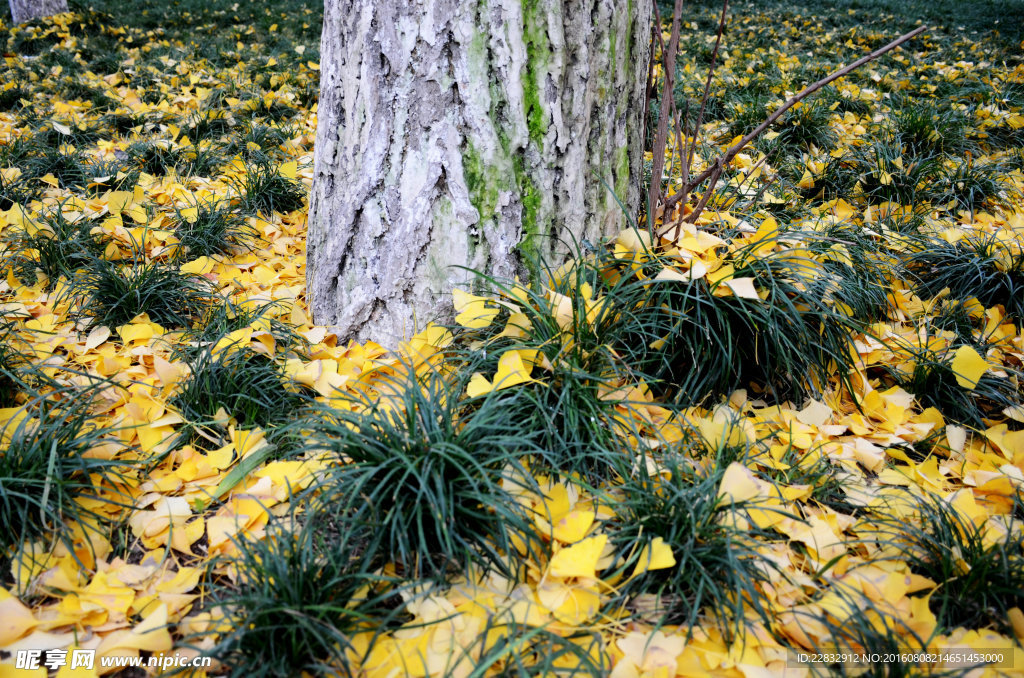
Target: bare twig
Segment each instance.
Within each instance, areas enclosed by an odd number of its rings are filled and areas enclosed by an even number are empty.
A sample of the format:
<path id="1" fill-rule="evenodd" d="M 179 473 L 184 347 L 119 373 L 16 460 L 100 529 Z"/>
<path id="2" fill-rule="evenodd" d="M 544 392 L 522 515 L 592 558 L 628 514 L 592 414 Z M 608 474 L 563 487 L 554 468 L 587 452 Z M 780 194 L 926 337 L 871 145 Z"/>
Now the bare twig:
<path id="1" fill-rule="evenodd" d="M 679 37 L 682 8 L 682 0 L 675 0 L 671 35 L 667 53 L 663 53 L 665 82 L 664 86 L 657 132 L 655 139 L 652 156 L 652 174 L 649 195 L 651 210 L 656 211 L 661 199 L 661 183 L 664 166 L 664 151 L 667 144 L 668 121 L 672 100 L 672 90 Z M 649 223 L 653 222 L 653 213 L 649 218 Z M 658 30 L 660 35 L 660 24 Z"/>
<path id="2" fill-rule="evenodd" d="M 794 105 L 816 91 L 865 64 L 883 55 L 926 30 L 926 26 L 921 26 L 860 59 L 826 77 L 806 87 L 773 112 L 765 121 L 722 154 L 704 171 L 683 187 L 684 188 L 664 201 L 666 210 L 687 196 L 693 188 L 710 178 L 709 186 L 696 209 L 687 216 L 686 221 L 693 222 L 700 214 L 724 169 L 739 152 L 762 133 Z"/>
<path id="3" fill-rule="evenodd" d="M 689 149 L 685 164 L 687 168 L 691 167 L 697 143 L 697 136 L 701 128 L 706 109 L 706 105 L 710 92 L 710 88 L 716 64 L 721 38 L 723 34 L 726 20 L 728 5 L 728 0 L 723 0 L 722 12 L 715 43 L 709 67 L 698 115 L 694 127 L 693 142 Z M 684 180 L 684 189 L 688 188 L 688 181 Z"/>

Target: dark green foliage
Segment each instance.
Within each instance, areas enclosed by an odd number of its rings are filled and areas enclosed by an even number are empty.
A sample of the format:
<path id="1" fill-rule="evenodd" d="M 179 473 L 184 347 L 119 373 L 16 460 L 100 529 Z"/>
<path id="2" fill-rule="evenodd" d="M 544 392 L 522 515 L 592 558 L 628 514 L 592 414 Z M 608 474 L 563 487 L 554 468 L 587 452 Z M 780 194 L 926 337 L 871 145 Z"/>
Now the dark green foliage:
<path id="1" fill-rule="evenodd" d="M 988 202 L 992 202 L 999 198 L 1005 198 L 1009 195 L 1016 192 L 1012 183 L 1005 181 L 1007 169 L 1003 163 L 990 161 L 973 161 L 969 159 L 953 161 L 943 177 L 946 188 L 946 198 L 954 202 L 956 207 L 973 212 Z"/>
<path id="2" fill-rule="evenodd" d="M 352 636 L 361 631 L 382 631 L 402 616 L 390 608 L 398 594 L 381 575 L 374 575 L 362 564 L 368 535 L 361 531 L 347 531 L 324 521 L 324 515 L 307 516 L 300 525 L 294 514 L 270 522 L 265 539 L 239 541 L 240 556 L 235 562 L 238 584 L 221 583 L 214 592 L 215 603 L 229 607 L 235 616 L 233 626 L 207 653 L 226 664 L 229 677 L 273 677 L 306 673 L 313 675 L 354 676 L 346 651 L 352 648 Z"/>
<path id="3" fill-rule="evenodd" d="M 265 126 L 255 123 L 249 123 L 244 133 L 234 136 L 231 142 L 225 149 L 225 153 L 230 156 L 240 154 L 247 161 L 267 160 L 275 155 L 280 146 L 288 141 L 289 137 L 281 128 Z M 257 145 L 259 149 L 254 149 L 249 146 L 250 143 Z"/>
<path id="4" fill-rule="evenodd" d="M 910 154 L 900 141 L 882 139 L 867 146 L 856 156 L 857 168 L 859 172 L 858 183 L 866 199 L 873 204 L 890 201 L 905 205 L 931 201 L 942 197 L 935 182 L 941 175 L 943 168 L 939 158 L 928 155 L 916 157 Z"/>
<path id="5" fill-rule="evenodd" d="M 102 479 L 116 480 L 123 471 L 124 462 L 86 454 L 101 443 L 116 444 L 118 439 L 109 437 L 91 412 L 96 392 L 89 390 L 81 393 L 68 391 L 48 397 L 36 397 L 23 407 L 26 417 L 14 417 L 0 428 L 0 438 L 9 441 L 0 457 L 0 533 L 3 547 L 0 551 L 6 556 L 17 553 L 24 541 L 46 537 L 56 532 L 60 539 L 70 542 L 70 532 L 58 529 L 63 521 L 98 517 L 75 501 L 97 496 Z M 9 563 L 4 563 L 3 578 L 10 574 Z"/>
<path id="6" fill-rule="evenodd" d="M 644 353 L 628 357 L 625 362 L 653 379 L 674 384 L 680 404 L 698 403 L 711 394 L 730 393 L 733 389 L 754 384 L 776 400 L 816 393 L 833 375 L 843 380 L 851 367 L 849 330 L 857 324 L 833 307 L 832 300 L 838 291 L 840 280 L 823 275 L 814 261 L 790 257 L 785 251 L 762 254 L 754 253 L 763 243 L 753 243 L 733 256 L 735 278 L 753 278 L 756 290 L 767 292 L 766 298 L 756 300 L 733 296 L 715 296 L 714 292 L 723 282 L 709 284 L 705 278 L 691 283 L 665 280 L 651 282 L 646 298 L 629 307 L 623 330 L 631 330 L 621 339 L 623 350 Z M 658 340 L 664 340 L 664 348 L 656 352 L 643 349 Z M 656 274 L 657 263 L 649 273 Z"/>
<path id="7" fill-rule="evenodd" d="M 1011 378 L 996 375 L 989 371 L 982 375 L 974 389 L 966 389 L 958 383 L 953 367 L 954 351 L 960 347 L 938 348 L 928 342 L 933 329 L 927 326 L 925 337 L 919 345 L 906 345 L 901 348 L 911 357 L 910 370 L 904 365 L 892 365 L 881 367 L 882 371 L 887 377 L 914 395 L 923 407 L 936 407 L 947 419 L 976 427 L 985 427 L 985 419 L 998 416 L 1004 408 L 1017 404 L 1020 400 L 1020 394 Z M 966 341 L 981 357 L 986 355 L 987 347 L 984 343 Z"/>
<path id="8" fill-rule="evenodd" d="M 237 303 L 225 298 L 209 308 L 203 318 L 192 327 L 181 333 L 172 348 L 176 356 L 185 358 L 190 361 L 197 359 L 202 352 L 228 334 L 257 323 L 267 328 L 273 336 L 278 351 L 286 354 L 293 353 L 302 354 L 308 342 L 295 331 L 294 327 L 285 322 L 273 317 L 282 310 L 282 305 L 278 302 L 257 303 L 253 302 Z"/>
<path id="9" fill-rule="evenodd" d="M 186 423 L 179 433 L 179 441 L 216 448 L 227 443 L 227 422 L 216 420 L 222 409 L 241 428 L 261 427 L 268 432 L 268 441 L 275 442 L 275 431 L 269 430 L 296 419 L 310 404 L 309 394 L 285 374 L 282 364 L 273 358 L 248 348 L 235 345 L 217 350 L 215 344 L 198 352 L 191 362 L 191 373 L 168 403 L 182 416 Z"/>
<path id="10" fill-rule="evenodd" d="M 0 316 L 0 408 L 14 407 L 17 402 L 18 392 L 22 390 L 23 382 L 22 371 L 28 366 L 27 345 L 20 336 L 20 323 L 25 319 L 13 313 L 4 311 Z"/>
<path id="11" fill-rule="evenodd" d="M 151 321 L 169 329 L 188 326 L 194 318 L 199 317 L 212 301 L 213 293 L 210 284 L 201 277 L 182 272 L 178 266 L 147 259 L 136 246 L 127 260 L 111 260 L 91 256 L 74 278 L 65 295 L 75 309 L 73 315 L 91 326 L 103 325 L 112 328 L 128 323 L 139 314 L 147 313 Z"/>
<path id="12" fill-rule="evenodd" d="M 22 178 L 11 180 L 4 179 L 2 174 L 0 174 L 0 211 L 5 211 L 10 209 L 13 204 L 19 204 L 27 208 L 33 200 L 39 199 L 41 192 L 40 188 L 36 186 L 36 182 Z"/>
<path id="13" fill-rule="evenodd" d="M 176 257 L 183 261 L 189 261 L 202 256 L 212 256 L 218 254 L 226 254 L 240 248 L 251 249 L 259 237 L 258 231 L 250 225 L 245 217 L 233 211 L 228 203 L 198 200 L 195 204 L 187 206 L 197 210 L 195 215 L 182 215 L 182 209 L 176 209 L 175 235 L 180 242 L 176 250 Z"/>
<path id="14" fill-rule="evenodd" d="M 76 148 L 72 150 L 66 147 L 58 148 L 46 146 L 42 148 L 39 152 L 28 159 L 23 168 L 26 178 L 39 178 L 51 173 L 58 180 L 60 188 L 84 187 L 87 183 L 89 159 L 86 155 Z"/>
<path id="15" fill-rule="evenodd" d="M 729 513 L 735 510 L 741 515 L 748 505 L 732 502 L 718 493 L 726 464 L 717 464 L 711 473 L 702 476 L 694 469 L 692 461 L 675 452 L 668 452 L 661 457 L 662 472 L 653 475 L 643 463 L 623 470 L 622 494 L 613 502 L 616 512 L 611 539 L 617 553 L 631 554 L 622 567 L 623 574 L 630 575 L 638 565 L 643 570 L 647 564 L 639 562 L 643 548 L 659 537 L 671 548 L 676 566 L 648 571 L 626 581 L 621 587 L 622 605 L 641 593 L 660 595 L 664 609 L 658 612 L 664 623 L 678 624 L 690 630 L 709 613 L 728 637 L 741 636 L 746 607 L 770 624 L 770 605 L 763 602 L 759 584 L 770 582 L 777 574 L 771 562 L 757 551 L 757 538 L 769 536 L 754 526 L 745 531 L 736 527 L 729 521 Z"/>
<path id="16" fill-rule="evenodd" d="M 31 99 L 31 93 L 19 85 L 14 87 L 0 90 L 0 112 L 5 112 L 10 111 L 21 105 L 21 99 Z"/>
<path id="17" fill-rule="evenodd" d="M 773 128 L 781 134 L 775 140 L 784 146 L 808 149 L 812 146 L 825 150 L 833 148 L 838 140 L 838 135 L 831 125 L 832 112 L 826 104 L 821 102 L 805 102 L 789 111 Z M 768 116 L 764 114 L 758 124 Z"/>
<path id="18" fill-rule="evenodd" d="M 312 451 L 325 451 L 348 462 L 331 467 L 315 492 L 324 511 L 333 510 L 340 532 L 365 528 L 371 537 L 364 558 L 368 568 L 394 561 L 402 577 L 414 580 L 424 577 L 441 579 L 462 571 L 470 563 L 514 577 L 518 552 L 512 537 L 522 538 L 531 550 L 538 548 L 531 518 L 505 487 L 532 484 L 531 477 L 520 464 L 524 456 L 535 451 L 530 440 L 532 433 L 510 418 L 497 399 L 483 398 L 466 404 L 459 400 L 469 380 L 457 377 L 453 380 L 432 371 L 419 376 L 385 378 L 377 394 L 355 397 L 352 409 L 329 410 L 307 425 L 313 429 L 308 445 Z"/>
<path id="19" fill-rule="evenodd" d="M 232 119 L 223 111 L 215 110 L 196 111 L 189 115 L 183 128 L 183 133 L 195 144 L 202 140 L 216 140 L 228 133 L 233 125 Z"/>
<path id="20" fill-rule="evenodd" d="M 36 285 L 40 273 L 47 278 L 47 289 L 52 290 L 61 278 L 70 280 L 79 269 L 103 254 L 107 241 L 104 237 L 93 232 L 99 226 L 89 219 L 79 219 L 73 222 L 65 218 L 59 207 L 42 216 L 35 224 L 31 232 L 25 228 L 9 229 L 4 233 L 3 270 L 10 268 L 25 285 Z"/>
<path id="21" fill-rule="evenodd" d="M 1019 322 L 1024 321 L 1024 253 L 1001 241 L 994 235 L 978 235 L 965 238 L 955 243 L 936 238 L 922 239 L 908 261 L 908 267 L 917 293 L 923 298 L 929 299 L 948 287 L 951 299 L 964 300 L 975 298 L 987 308 L 1002 304 L 1008 316 Z"/>
<path id="22" fill-rule="evenodd" d="M 267 160 L 259 159 L 253 162 L 246 163 L 246 174 L 240 179 L 235 181 L 235 187 L 241 195 L 241 204 L 243 209 L 251 213 L 268 215 L 275 211 L 282 213 L 287 213 L 301 208 L 304 204 L 305 190 L 301 183 L 280 174 L 279 168 Z"/>
<path id="23" fill-rule="evenodd" d="M 914 156 L 927 156 L 947 152 L 961 152 L 967 149 L 966 133 L 967 129 L 967 118 L 960 110 L 939 107 L 933 102 L 913 102 L 896 100 L 894 104 L 891 119 L 892 131 L 902 144 L 908 154 Z"/>
<path id="24" fill-rule="evenodd" d="M 914 573 L 930 579 L 938 584 L 929 600 L 930 606 L 945 631 L 960 627 L 974 629 L 991 625 L 1003 633 L 1011 633 L 1007 612 L 1011 608 L 1024 606 L 1024 545 L 1012 530 L 992 544 L 985 543 L 985 525 L 979 526 L 941 497 L 930 495 L 922 497 L 908 497 L 920 518 L 915 522 L 893 515 L 879 516 L 870 538 L 885 543 L 890 557 L 907 564 Z"/>
<path id="25" fill-rule="evenodd" d="M 131 191 L 138 182 L 141 172 L 129 161 L 116 160 L 97 162 L 86 167 L 85 172 L 90 192 L 98 194 L 116 190 Z"/>
<path id="26" fill-rule="evenodd" d="M 162 176 L 182 162 L 182 152 L 167 141 L 145 141 L 135 143 L 128 147 L 127 152 L 128 156 L 142 171 L 155 176 Z"/>

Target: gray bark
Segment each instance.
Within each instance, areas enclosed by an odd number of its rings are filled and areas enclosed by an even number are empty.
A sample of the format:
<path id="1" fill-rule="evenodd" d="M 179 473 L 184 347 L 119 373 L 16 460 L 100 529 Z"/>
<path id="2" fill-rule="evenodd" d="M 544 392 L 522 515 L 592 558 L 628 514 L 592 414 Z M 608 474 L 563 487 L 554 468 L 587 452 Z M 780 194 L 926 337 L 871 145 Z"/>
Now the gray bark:
<path id="1" fill-rule="evenodd" d="M 68 11 L 67 0 L 9 0 L 13 23 L 18 24 L 32 20 Z"/>
<path id="2" fill-rule="evenodd" d="M 316 322 L 333 326 L 341 336 L 392 344 L 423 326 L 449 304 L 448 291 L 472 278 L 461 266 L 503 277 L 528 274 L 524 263 L 539 255 L 556 265 L 583 239 L 594 242 L 623 228 L 628 221 L 604 180 L 634 214 L 639 204 L 642 163 L 642 114 L 653 0 L 326 0 L 321 53 L 321 89 L 307 247 L 307 295 Z"/>

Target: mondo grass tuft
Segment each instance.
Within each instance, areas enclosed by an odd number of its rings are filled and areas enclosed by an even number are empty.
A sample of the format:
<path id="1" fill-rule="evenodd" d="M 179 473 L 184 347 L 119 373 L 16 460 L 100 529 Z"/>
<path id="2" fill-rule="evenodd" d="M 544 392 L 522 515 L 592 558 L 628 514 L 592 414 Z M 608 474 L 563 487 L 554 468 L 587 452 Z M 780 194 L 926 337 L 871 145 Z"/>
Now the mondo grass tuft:
<path id="1" fill-rule="evenodd" d="M 274 339 L 276 352 L 303 356 L 309 342 L 296 331 L 295 326 L 276 317 L 289 308 L 280 302 L 259 303 L 254 301 L 236 303 L 224 297 L 216 304 L 209 308 L 206 314 L 191 327 L 176 335 L 176 341 L 171 347 L 172 353 L 177 357 L 191 361 L 230 333 L 250 326 L 269 332 Z"/>
<path id="2" fill-rule="evenodd" d="M 221 254 L 229 254 L 240 249 L 251 249 L 259 239 L 259 232 L 248 221 L 245 217 L 232 210 L 228 202 L 197 199 L 195 203 L 175 210 L 176 215 L 174 233 L 179 241 L 175 248 L 176 260 L 189 261 L 202 256 L 211 256 Z"/>
<path id="3" fill-rule="evenodd" d="M 1000 376 L 989 370 L 982 374 L 972 389 L 961 384 L 954 366 L 956 350 L 965 345 L 984 358 L 989 347 L 983 342 L 970 341 L 963 343 L 954 342 L 946 346 L 939 336 L 942 331 L 930 325 L 923 328 L 920 343 L 903 342 L 898 349 L 905 359 L 898 363 L 881 367 L 887 381 L 894 382 L 913 395 L 923 407 L 934 407 L 952 421 L 976 427 L 985 427 L 987 419 L 998 418 L 1003 409 L 1019 404 L 1020 394 L 1016 386 L 1017 375 Z M 1004 368 L 1012 374 L 1012 369 Z"/>
<path id="4" fill-rule="evenodd" d="M 463 404 L 457 395 L 465 391 L 467 379 L 446 377 L 431 370 L 419 376 L 411 369 L 386 380 L 377 392 L 354 397 L 347 408 L 324 411 L 307 425 L 313 430 L 307 447 L 316 454 L 325 452 L 342 463 L 329 468 L 321 482 L 312 489 L 316 510 L 329 511 L 341 531 L 366 529 L 371 539 L 366 552 L 367 566 L 377 568 L 392 562 L 396 572 L 406 579 L 445 579 L 471 564 L 512 577 L 519 569 L 520 547 L 534 552 L 538 547 L 531 517 L 516 499 L 515 492 L 535 485 L 523 466 L 524 458 L 535 451 L 530 439 L 531 433 L 509 418 L 497 399 L 487 397 Z"/>
<path id="5" fill-rule="evenodd" d="M 949 500 L 937 496 L 907 497 L 909 505 L 917 515 L 917 520 L 906 520 L 904 510 L 890 514 L 883 513 L 872 520 L 873 528 L 864 537 L 882 545 L 884 555 L 907 565 L 912 572 L 927 578 L 937 584 L 927 600 L 943 629 L 993 627 L 1002 633 L 1012 632 L 1008 610 L 1024 607 L 1024 547 L 1015 529 L 996 529 L 990 522 L 976 523 Z"/>
<path id="6" fill-rule="evenodd" d="M 324 522 L 324 516 L 307 514 L 301 518 L 288 514 L 270 521 L 265 538 L 238 541 L 240 556 L 232 563 L 236 583 L 224 581 L 213 590 L 213 602 L 229 612 L 230 628 L 220 636 L 215 646 L 202 652 L 224 663 L 230 677 L 250 678 L 304 675 L 355 676 L 351 662 L 359 657 L 354 639 L 361 635 L 361 649 L 368 646 L 378 634 L 404 620 L 393 604 L 399 594 L 389 580 L 366 569 L 364 552 L 371 537 L 361 530 L 354 531 Z"/>
<path id="7" fill-rule="evenodd" d="M 731 278 L 709 283 L 705 278 L 694 281 L 654 280 L 642 305 L 631 310 L 636 328 L 645 328 L 624 340 L 623 346 L 645 346 L 656 340 L 661 348 L 637 369 L 642 373 L 675 386 L 679 404 L 697 404 L 713 394 L 726 394 L 737 388 L 751 387 L 775 400 L 815 395 L 835 375 L 842 381 L 852 368 L 850 330 L 859 324 L 835 306 L 842 279 L 831 274 L 816 260 L 784 251 L 757 253 L 758 248 L 771 243 L 753 242 L 733 254 L 730 264 L 734 269 Z M 732 279 L 749 279 L 760 295 L 757 299 L 721 294 Z M 650 272 L 653 277 L 663 262 L 656 262 Z"/>
<path id="8" fill-rule="evenodd" d="M 108 239 L 93 232 L 99 226 L 96 222 L 83 218 L 69 220 L 59 207 L 43 215 L 38 219 L 24 224 L 19 228 L 10 228 L 4 234 L 3 269 L 10 269 L 21 282 L 29 286 L 37 284 L 41 275 L 46 279 L 46 289 L 52 290 L 61 278 L 71 280 L 77 271 L 86 266 L 94 259 L 102 255 Z"/>
<path id="9" fill-rule="evenodd" d="M 929 653 L 936 654 L 936 648 L 928 646 L 932 639 L 922 637 L 913 626 L 888 610 L 883 610 L 860 592 L 845 588 L 840 584 L 836 584 L 823 595 L 829 602 L 828 611 L 799 609 L 786 614 L 787 623 L 783 626 L 784 632 L 799 640 L 802 654 L 822 655 L 825 660 L 802 665 L 816 678 L 846 677 L 891 678 L 930 676 L 937 678 L 951 678 L 964 675 L 963 669 L 950 669 L 932 668 L 927 662 L 921 663 L 913 661 L 914 655 L 921 657 Z M 858 661 L 854 658 L 876 653 L 887 660 L 878 662 Z M 813 637 L 823 631 L 825 635 Z"/>
<path id="10" fill-rule="evenodd" d="M 130 257 L 124 260 L 111 260 L 100 257 L 89 257 L 61 297 L 72 305 L 74 317 L 92 327 L 103 325 L 112 328 L 128 323 L 140 314 L 148 314 L 150 320 L 166 328 L 187 327 L 209 307 L 215 295 L 211 285 L 202 277 L 183 272 L 175 265 L 147 259 L 139 246 L 134 245 Z"/>
<path id="11" fill-rule="evenodd" d="M 18 399 L 18 394 L 25 386 L 23 372 L 29 365 L 30 345 L 20 336 L 21 323 L 29 317 L 23 316 L 2 309 L 0 313 L 0 408 L 6 408 L 16 406 Z"/>
<path id="12" fill-rule="evenodd" d="M 126 462 L 112 458 L 108 451 L 96 455 L 97 448 L 118 448 L 119 439 L 101 426 L 99 418 L 91 412 L 96 395 L 94 387 L 84 392 L 65 392 L 36 397 L 14 412 L 6 412 L 0 424 L 0 437 L 5 451 L 0 456 L 0 532 L 3 536 L 1 553 L 9 557 L 30 541 L 48 538 L 56 532 L 59 540 L 70 541 L 73 533 L 60 527 L 67 521 L 77 521 L 83 529 L 95 530 L 101 516 L 79 502 L 84 499 L 95 499 L 106 493 L 112 501 L 118 501 L 117 494 L 109 485 L 121 478 L 126 468 Z M 8 562 L 4 568 L 4 578 L 11 572 Z"/>
<path id="13" fill-rule="evenodd" d="M 652 471 L 643 464 L 624 470 L 624 480 L 612 506 L 617 514 L 611 523 L 611 539 L 617 553 L 630 553 L 619 572 L 628 578 L 619 587 L 621 597 L 619 603 L 629 609 L 637 607 L 637 597 L 643 594 L 656 595 L 656 614 L 661 623 L 678 624 L 692 631 L 704 619 L 720 627 L 727 637 L 737 638 L 742 635 L 748 612 L 752 612 L 767 624 L 771 623 L 770 607 L 759 588 L 781 573 L 758 548 L 758 538 L 771 538 L 767 532 L 752 525 L 749 529 L 741 529 L 730 516 L 740 516 L 748 506 L 741 502 L 733 503 L 719 492 L 725 466 L 718 463 L 706 476 L 694 469 L 693 461 L 676 452 L 668 452 L 660 458 L 659 469 Z M 654 554 L 651 545 L 659 538 L 671 551 L 676 564 L 658 569 L 648 569 L 648 559 Z"/>
<path id="14" fill-rule="evenodd" d="M 1008 316 L 1019 322 L 1024 322 L 1024 253 L 1017 242 L 1003 240 L 997 235 L 976 234 L 968 236 L 952 244 L 940 238 L 922 238 L 908 259 L 907 266 L 916 291 L 922 298 L 930 299 L 948 288 L 950 298 L 963 301 L 975 298 L 986 308 L 1001 304 Z"/>
<path id="15" fill-rule="evenodd" d="M 239 192 L 242 209 L 253 214 L 269 215 L 274 212 L 287 213 L 304 207 L 305 189 L 301 183 L 281 174 L 279 168 L 269 160 L 261 158 L 245 164 L 246 171 L 244 175 L 234 180 L 234 189 Z"/>
<path id="16" fill-rule="evenodd" d="M 298 418 L 312 403 L 306 390 L 287 375 L 282 364 L 275 358 L 235 343 L 225 345 L 214 344 L 199 351 L 190 363 L 190 375 L 181 383 L 178 392 L 167 401 L 185 420 L 185 425 L 179 432 L 178 443 L 187 442 L 206 448 L 222 446 L 230 441 L 228 426 L 232 424 L 239 428 L 260 427 L 267 432 L 269 442 L 278 443 L 287 437 L 282 427 Z M 290 451 L 288 444 L 285 449 L 277 450 L 277 457 Z"/>

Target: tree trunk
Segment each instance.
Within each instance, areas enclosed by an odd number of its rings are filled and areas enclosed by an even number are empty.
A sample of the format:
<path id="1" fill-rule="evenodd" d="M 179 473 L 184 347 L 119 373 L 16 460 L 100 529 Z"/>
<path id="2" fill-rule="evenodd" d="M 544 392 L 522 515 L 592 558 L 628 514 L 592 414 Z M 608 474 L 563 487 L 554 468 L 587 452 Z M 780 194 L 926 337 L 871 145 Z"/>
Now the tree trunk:
<path id="1" fill-rule="evenodd" d="M 503 277 L 528 274 L 526 263 L 539 256 L 556 265 L 584 238 L 594 242 L 626 226 L 625 214 L 602 179 L 634 214 L 639 204 L 642 163 L 642 115 L 653 0 L 326 0 L 321 53 L 321 88 L 307 248 L 308 295 L 315 322 L 334 326 L 341 336 L 393 344 L 436 317 L 448 302 L 447 291 L 472 277 L 460 266 Z"/>
<path id="2" fill-rule="evenodd" d="M 32 20 L 68 11 L 67 0 L 10 0 L 10 6 L 13 24 L 19 24 Z"/>

